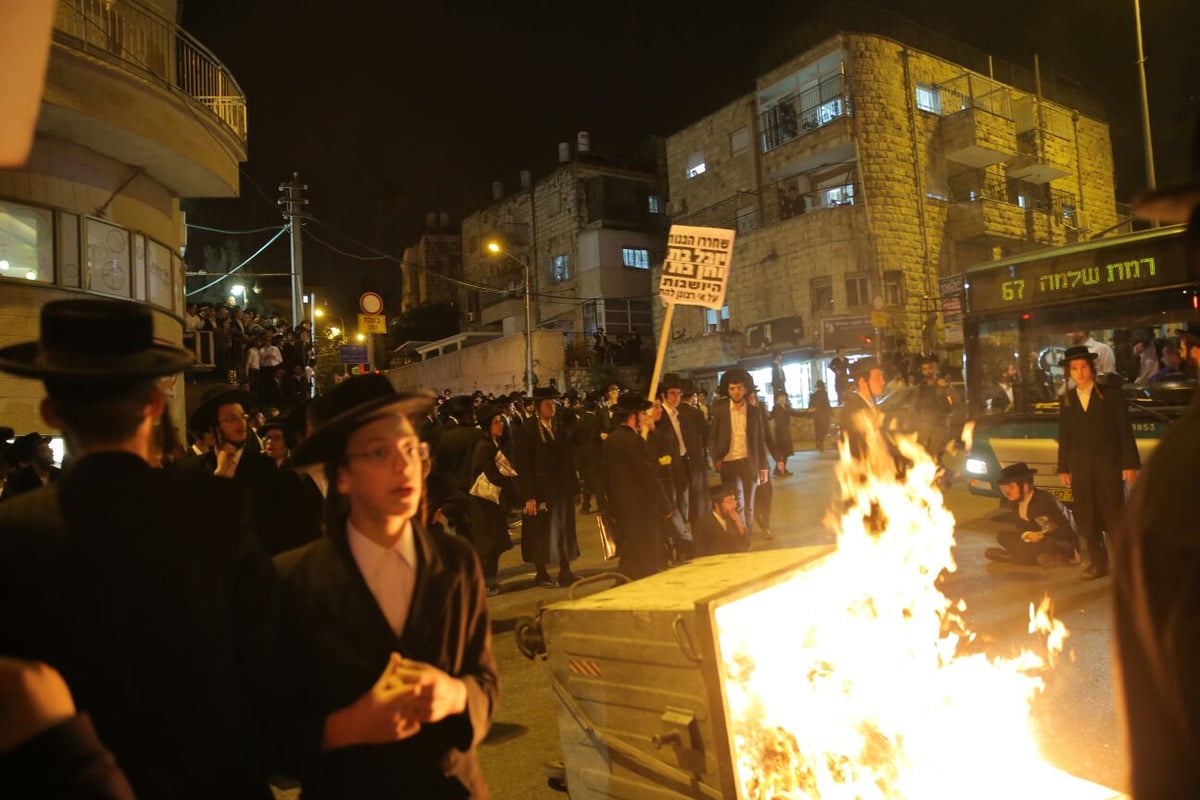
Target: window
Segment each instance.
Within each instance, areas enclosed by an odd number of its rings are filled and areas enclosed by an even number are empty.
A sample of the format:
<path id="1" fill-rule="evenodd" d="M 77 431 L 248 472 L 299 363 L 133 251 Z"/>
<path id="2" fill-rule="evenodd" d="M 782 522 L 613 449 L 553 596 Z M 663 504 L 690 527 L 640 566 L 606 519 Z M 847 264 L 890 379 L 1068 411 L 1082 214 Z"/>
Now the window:
<path id="1" fill-rule="evenodd" d="M 706 333 L 728 332 L 729 328 L 729 305 L 723 305 L 719 312 L 713 309 L 704 309 Z"/>
<path id="2" fill-rule="evenodd" d="M 553 256 L 550 263 L 550 278 L 552 283 L 561 283 L 569 280 L 569 260 L 568 255 L 564 254 Z"/>
<path id="3" fill-rule="evenodd" d="M 54 280 L 54 215 L 52 210 L 20 205 L 8 202 L 0 202 L 0 276 L 32 281 L 49 282 Z"/>
<path id="4" fill-rule="evenodd" d="M 825 208 L 835 207 L 845 205 L 853 205 L 854 201 L 854 188 L 853 184 L 847 184 L 845 185 L 827 188 L 821 190 L 821 205 Z"/>
<path id="5" fill-rule="evenodd" d="M 918 109 L 934 114 L 940 115 L 942 107 L 940 93 L 937 87 L 927 84 L 918 83 L 916 86 L 916 102 Z"/>
<path id="6" fill-rule="evenodd" d="M 882 293 L 885 305 L 889 307 L 898 307 L 903 305 L 903 273 L 899 270 L 891 270 L 883 272 Z"/>
<path id="7" fill-rule="evenodd" d="M 591 299 L 584 302 L 582 309 L 583 325 L 584 331 L 591 332 L 596 331 L 599 326 L 597 300 Z"/>
<path id="8" fill-rule="evenodd" d="M 870 303 L 870 294 L 869 281 L 866 276 L 847 276 L 845 280 L 847 302 L 847 307 L 865 306 Z"/>
<path id="9" fill-rule="evenodd" d="M 811 309 L 813 313 L 830 312 L 834 311 L 834 303 L 832 279 L 827 277 L 812 279 L 810 286 Z"/>
<path id="10" fill-rule="evenodd" d="M 661 195 L 651 194 L 648 197 L 648 208 L 650 214 L 663 214 L 663 201 Z"/>
<path id="11" fill-rule="evenodd" d="M 744 126 L 734 131 L 730 136 L 731 154 L 734 156 L 740 155 L 749 149 L 751 140 L 749 128 Z"/>
<path id="12" fill-rule="evenodd" d="M 132 297 L 130 238 L 128 230 L 94 219 L 86 219 L 88 286 L 92 291 L 128 298 Z"/>
<path id="13" fill-rule="evenodd" d="M 638 269 L 649 269 L 649 253 L 648 249 L 640 248 L 622 248 L 622 254 L 623 266 Z"/>
<path id="14" fill-rule="evenodd" d="M 692 153 L 688 160 L 686 176 L 689 180 L 702 174 L 706 171 L 705 155 L 703 149 Z"/>

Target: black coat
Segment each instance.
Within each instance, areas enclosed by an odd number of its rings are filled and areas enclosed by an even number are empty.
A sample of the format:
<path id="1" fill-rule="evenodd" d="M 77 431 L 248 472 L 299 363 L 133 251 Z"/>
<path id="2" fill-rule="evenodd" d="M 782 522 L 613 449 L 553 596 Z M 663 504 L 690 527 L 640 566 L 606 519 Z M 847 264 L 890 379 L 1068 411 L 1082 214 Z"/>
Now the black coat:
<path id="1" fill-rule="evenodd" d="M 18 495 L 41 488 L 45 485 L 32 467 L 25 467 L 14 471 L 10 474 L 4 484 L 3 499 L 9 499 Z M 61 475 L 61 469 L 52 466 L 49 471 L 49 484 L 57 483 Z"/>
<path id="2" fill-rule="evenodd" d="M 550 513 L 541 510 L 535 517 L 523 517 L 521 548 L 523 560 L 527 563 L 541 564 L 578 557 L 579 551 L 574 512 L 575 497 L 580 490 L 576 472 L 573 446 L 566 426 L 559 421 L 553 440 L 546 436 L 538 419 L 530 419 L 516 432 L 513 454 L 513 466 L 517 473 L 517 504 L 523 506 L 531 498 L 539 505 L 545 503 Z"/>
<path id="3" fill-rule="evenodd" d="M 500 487 L 502 491 L 499 505 L 489 500 L 475 496 L 469 496 L 471 523 L 469 529 L 469 537 L 481 559 L 497 558 L 513 546 L 508 530 L 508 504 L 512 493 L 511 478 L 501 474 L 496 464 L 496 458 L 499 448 L 490 438 L 482 437 L 475 443 L 469 464 L 473 483 L 478 474 L 485 474 L 492 483 Z"/>
<path id="4" fill-rule="evenodd" d="M 243 488 L 234 482 L 151 469 L 142 459 L 127 453 L 97 453 L 79 459 L 58 484 L 23 495 L 0 506 L 0 653 L 48 662 L 64 676 L 79 708 L 88 712 L 102 741 L 113 751 L 140 798 L 271 797 L 257 754 L 257 715 L 250 704 L 263 697 L 268 652 L 276 626 L 271 613 L 276 588 L 269 562 L 247 530 Z"/>
<path id="5" fill-rule="evenodd" d="M 701 465 L 705 464 L 705 455 L 707 451 L 708 439 L 708 423 L 703 414 L 698 408 L 686 403 L 680 403 L 679 408 L 679 418 L 682 433 L 689 457 L 694 460 L 698 459 Z"/>
<path id="6" fill-rule="evenodd" d="M 658 477 L 658 469 L 645 442 L 638 433 L 623 425 L 617 427 L 604 442 L 602 448 L 603 473 L 608 504 L 607 512 L 614 523 L 622 569 L 632 576 L 639 577 L 653 573 L 666 566 L 666 561 L 661 532 L 661 520 L 672 512 L 672 504 Z"/>
<path id="7" fill-rule="evenodd" d="M 1093 388 L 1087 412 L 1082 409 L 1076 389 L 1070 390 L 1063 402 L 1059 417 L 1057 469 L 1059 473 L 1070 473 L 1073 493 L 1093 491 L 1123 492 L 1121 470 L 1140 468 L 1140 459 L 1128 416 L 1126 402 L 1119 388 Z"/>
<path id="8" fill-rule="evenodd" d="M 441 473 L 452 487 L 464 493 L 469 490 L 474 477 L 471 467 L 471 461 L 475 446 L 486 438 L 484 432 L 476 426 L 459 423 L 454 423 L 442 429 L 434 456 L 434 471 Z"/>
<path id="9" fill-rule="evenodd" d="M 302 780 L 305 799 L 350 798 L 357 800 L 412 798 L 483 798 L 488 796 L 476 750 L 487 734 L 499 694 L 483 578 L 479 562 L 469 544 L 460 538 L 423 529 L 414 522 L 418 559 L 414 595 L 402 637 L 396 637 L 365 582 L 351 553 L 344 528 L 325 538 L 275 558 L 282 586 L 285 627 L 296 652 L 286 662 L 295 671 L 288 683 L 297 693 L 288 713 L 289 748 Z M 330 713 L 354 702 L 374 685 L 393 653 L 432 665 L 465 682 L 468 692 L 467 711 L 427 726 L 410 739 L 385 745 L 349 747 L 322 753 L 320 749 L 324 720 Z"/>
<path id="10" fill-rule="evenodd" d="M 135 800 L 133 790 L 111 753 L 98 738 L 87 713 L 79 713 L 28 740 L 12 750 L 0 754 L 0 796 L 8 798 L 55 798 L 59 800 Z"/>
<path id="11" fill-rule="evenodd" d="M 727 397 L 717 401 L 712 410 L 710 425 L 709 452 L 714 462 L 724 461 L 730 446 L 732 434 L 731 430 L 730 401 Z M 763 435 L 765 428 L 762 418 L 763 414 L 762 408 L 746 403 L 747 421 L 746 430 L 748 459 L 759 471 L 768 469 L 766 442 Z"/>

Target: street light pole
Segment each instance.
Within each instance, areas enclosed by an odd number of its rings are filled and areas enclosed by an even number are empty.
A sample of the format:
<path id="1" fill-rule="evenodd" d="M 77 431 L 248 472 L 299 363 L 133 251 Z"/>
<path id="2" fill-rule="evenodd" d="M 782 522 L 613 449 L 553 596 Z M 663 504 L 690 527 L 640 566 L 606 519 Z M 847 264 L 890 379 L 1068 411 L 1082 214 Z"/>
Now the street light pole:
<path id="1" fill-rule="evenodd" d="M 490 252 L 502 255 L 519 264 L 523 271 L 524 295 L 525 372 L 527 391 L 531 397 L 534 387 L 533 379 L 532 310 L 531 287 L 531 269 L 528 256 L 519 259 L 502 249 L 498 243 L 489 241 L 487 248 Z"/>
<path id="2" fill-rule="evenodd" d="M 1147 186 L 1148 190 L 1155 190 L 1156 183 L 1149 111 L 1147 85 L 1145 70 L 1145 58 L 1143 46 L 1142 27 L 1140 11 L 1140 0 L 1133 0 L 1136 22 L 1137 51 L 1140 89 L 1141 109 Z"/>

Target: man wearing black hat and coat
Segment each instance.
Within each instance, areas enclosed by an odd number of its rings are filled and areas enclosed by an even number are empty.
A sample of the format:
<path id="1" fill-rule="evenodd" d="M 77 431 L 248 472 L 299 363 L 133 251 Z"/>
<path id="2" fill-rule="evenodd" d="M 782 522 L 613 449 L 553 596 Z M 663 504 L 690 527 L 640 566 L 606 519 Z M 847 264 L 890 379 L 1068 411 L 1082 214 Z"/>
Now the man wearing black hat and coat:
<path id="1" fill-rule="evenodd" d="M 157 379 L 183 371 L 194 359 L 189 351 L 154 343 L 154 318 L 145 306 L 116 300 L 70 300 L 47 303 L 41 311 L 41 340 L 0 349 L 0 371 L 43 381 L 47 393 L 41 411 L 48 424 L 62 430 L 74 465 L 59 482 L 0 505 L 0 653 L 47 663 L 63 675 L 79 707 L 87 710 L 100 737 L 113 752 L 140 798 L 269 798 L 255 706 L 268 690 L 264 667 L 275 626 L 270 614 L 275 585 L 268 561 L 242 523 L 243 487 L 211 476 L 186 477 L 150 466 L 155 425 L 167 407 Z M 227 522 L 213 526 L 211 510 L 227 509 Z"/>
<path id="2" fill-rule="evenodd" d="M 1061 363 L 1074 385 L 1063 397 L 1059 417 L 1057 469 L 1062 483 L 1071 489 L 1074 497 L 1073 510 L 1080 534 L 1087 541 L 1089 562 L 1081 575 L 1086 581 L 1103 577 L 1109 574 L 1109 560 L 1103 532 L 1113 533 L 1124 506 L 1125 484 L 1132 484 L 1141 465 L 1124 398 L 1118 388 L 1101 388 L 1096 381 L 1095 364 L 1097 356 L 1084 345 L 1067 348 Z"/>
<path id="3" fill-rule="evenodd" d="M 746 530 L 737 506 L 737 487 L 729 484 L 722 484 L 709 490 L 707 508 L 704 513 L 693 526 L 696 551 L 696 556 L 740 552 L 748 549 Z"/>
<path id="4" fill-rule="evenodd" d="M 16 462 L 24 465 L 10 474 L 5 484 L 2 499 L 8 499 L 58 481 L 62 471 L 54 465 L 52 452 L 49 446 L 50 437 L 46 437 L 35 432 L 17 438 L 12 446 L 11 451 Z"/>
<path id="5" fill-rule="evenodd" d="M 640 392 L 626 392 L 610 408 L 615 426 L 602 445 L 603 476 L 608 502 L 607 512 L 613 522 L 622 572 L 634 579 L 654 574 L 667 566 L 662 524 L 673 516 L 674 506 L 658 478 L 658 467 L 647 444 L 639 433 L 639 416 L 653 406 Z"/>
<path id="6" fill-rule="evenodd" d="M 1014 528 L 1002 531 L 996 538 L 1002 548 L 988 548 L 984 554 L 989 560 L 1047 567 L 1065 566 L 1078 563 L 1078 535 L 1072 514 L 1064 505 L 1048 492 L 1033 487 L 1033 475 L 1037 472 L 1022 461 L 1009 465 L 1002 470 L 998 485 L 1007 505 L 1013 513 Z"/>
<path id="7" fill-rule="evenodd" d="M 468 395 L 457 395 L 445 404 L 446 418 L 437 440 L 434 452 L 431 480 L 439 483 L 443 513 L 459 534 L 471 539 L 471 516 L 468 500 L 470 488 L 474 477 L 471 470 L 471 458 L 476 445 L 485 439 L 485 435 L 476 424 L 476 411 L 473 398 Z"/>
<path id="8" fill-rule="evenodd" d="M 520 429 L 515 438 L 514 455 L 518 496 L 523 512 L 522 539 L 521 546 L 523 560 L 536 566 L 535 582 L 542 586 L 570 586 L 577 578 L 570 568 L 570 561 L 580 556 L 576 533 L 574 507 L 579 488 L 570 436 L 557 412 L 558 392 L 552 386 L 533 389 L 534 415 Z M 548 565 L 554 563 L 560 565 L 557 581 L 549 576 Z"/>
<path id="9" fill-rule="evenodd" d="M 714 404 L 711 415 L 709 449 L 714 466 L 721 476 L 722 482 L 738 486 L 738 498 L 747 533 L 752 530 L 755 494 L 758 485 L 768 480 L 767 448 L 764 436 L 765 426 L 762 408 L 747 403 L 747 394 L 755 389 L 752 379 L 744 369 L 736 368 L 726 372 L 721 381 L 726 396 Z M 745 543 L 749 547 L 749 535 Z"/>

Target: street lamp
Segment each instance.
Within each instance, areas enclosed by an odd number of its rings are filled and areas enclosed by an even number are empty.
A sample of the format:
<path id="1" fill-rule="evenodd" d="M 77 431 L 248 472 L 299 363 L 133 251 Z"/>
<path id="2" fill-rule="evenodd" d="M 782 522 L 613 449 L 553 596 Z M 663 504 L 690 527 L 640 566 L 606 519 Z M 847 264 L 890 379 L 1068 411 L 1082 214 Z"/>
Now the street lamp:
<path id="1" fill-rule="evenodd" d="M 503 249 L 498 242 L 493 241 L 486 244 L 489 252 L 505 256 L 522 267 L 524 288 L 524 317 L 526 380 L 527 392 L 532 396 L 534 386 L 533 381 L 532 315 L 531 298 L 530 266 L 527 258 L 517 258 Z"/>

